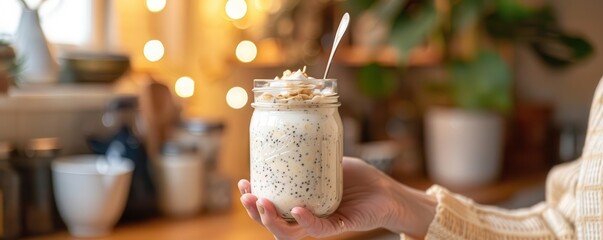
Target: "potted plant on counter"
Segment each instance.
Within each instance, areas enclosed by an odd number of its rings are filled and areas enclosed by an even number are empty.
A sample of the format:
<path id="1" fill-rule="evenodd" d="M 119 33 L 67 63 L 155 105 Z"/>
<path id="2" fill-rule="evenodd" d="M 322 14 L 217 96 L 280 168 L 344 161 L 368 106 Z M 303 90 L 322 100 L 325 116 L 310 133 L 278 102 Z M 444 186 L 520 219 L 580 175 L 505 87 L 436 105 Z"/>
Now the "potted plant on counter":
<path id="1" fill-rule="evenodd" d="M 505 118 L 512 108 L 512 67 L 514 48 L 520 44 L 527 46 L 548 66 L 563 68 L 584 59 L 592 53 L 593 47 L 582 38 L 568 34 L 559 27 L 552 10 L 549 6 L 526 6 L 515 0 L 467 0 L 449 1 L 445 0 L 383 1 L 376 0 L 360 4 L 350 0 L 347 6 L 363 14 L 370 13 L 381 23 L 391 26 L 386 43 L 395 48 L 400 67 L 407 67 L 413 53 L 422 48 L 436 49 L 440 54 L 437 65 L 442 77 L 433 81 L 425 80 L 433 98 L 438 100 L 436 105 L 425 108 L 425 134 L 428 173 L 433 180 L 448 186 L 469 187 L 486 184 L 496 179 L 500 172 Z"/>
<path id="2" fill-rule="evenodd" d="M 0 35 L 0 95 L 5 94 L 8 92 L 9 85 L 14 82 L 13 78 L 14 79 L 16 75 L 18 70 L 18 66 L 15 52 L 8 41 L 3 40 Z"/>

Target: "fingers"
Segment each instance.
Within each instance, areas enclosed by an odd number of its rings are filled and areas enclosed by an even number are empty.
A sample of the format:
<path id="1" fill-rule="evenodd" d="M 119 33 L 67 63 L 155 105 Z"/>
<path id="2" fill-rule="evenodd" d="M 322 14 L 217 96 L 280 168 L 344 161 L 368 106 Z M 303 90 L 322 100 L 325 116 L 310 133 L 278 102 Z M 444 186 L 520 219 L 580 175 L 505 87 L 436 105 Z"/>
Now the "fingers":
<path id="1" fill-rule="evenodd" d="M 249 216 L 256 221 L 256 222 L 261 223 L 261 219 L 258 210 L 256 206 L 257 197 L 251 194 L 250 195 L 251 190 L 251 186 L 249 182 L 245 179 L 241 179 L 237 184 L 240 192 L 241 192 L 242 196 L 241 195 L 240 200 L 242 204 L 245 208 Z"/>
<path id="2" fill-rule="evenodd" d="M 306 236 L 305 231 L 297 224 L 287 222 L 282 218 L 278 214 L 276 209 L 272 203 L 266 199 L 260 198 L 256 203 L 258 211 L 260 214 L 262 224 L 279 240 L 292 239 L 301 239 Z"/>
<path id="3" fill-rule="evenodd" d="M 346 227 L 346 220 L 345 219 L 335 215 L 327 218 L 319 218 L 314 215 L 307 209 L 299 207 L 294 207 L 291 212 L 294 217 L 300 226 L 305 229 L 310 236 L 315 237 L 324 237 L 334 235 L 340 233 L 344 231 Z"/>
<path id="4" fill-rule="evenodd" d="M 272 232 L 277 240 L 301 239 L 307 236 L 306 231 L 297 224 L 287 222 L 279 216 L 275 207 L 271 202 L 266 199 L 258 199 L 255 195 L 251 194 L 251 185 L 248 180 L 242 179 L 237 184 L 239 190 L 242 195 L 240 200 L 250 217 L 259 223 L 264 225 L 270 232 Z"/>
<path id="5" fill-rule="evenodd" d="M 351 162 L 364 163 L 366 162 L 360 159 L 355 157 L 343 156 L 343 162 Z"/>
<path id="6" fill-rule="evenodd" d="M 241 194 L 242 195 L 246 193 L 251 193 L 251 185 L 249 181 L 245 179 L 241 179 L 238 183 L 238 187 Z"/>
<path id="7" fill-rule="evenodd" d="M 245 208 L 249 216 L 257 222 L 261 224 L 261 220 L 260 215 L 256 206 L 257 197 L 249 193 L 246 193 L 241 196 L 240 200 L 243 205 Z"/>

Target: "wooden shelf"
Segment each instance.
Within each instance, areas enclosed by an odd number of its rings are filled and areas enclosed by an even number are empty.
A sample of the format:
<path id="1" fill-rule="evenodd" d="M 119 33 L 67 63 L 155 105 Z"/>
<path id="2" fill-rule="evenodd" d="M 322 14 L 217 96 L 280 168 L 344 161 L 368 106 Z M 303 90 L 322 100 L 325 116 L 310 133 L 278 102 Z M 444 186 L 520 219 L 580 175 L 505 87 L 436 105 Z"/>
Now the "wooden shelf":
<path id="1" fill-rule="evenodd" d="M 384 47 L 373 50 L 361 47 L 351 47 L 347 46 L 338 50 L 334 57 L 334 61 L 341 65 L 355 67 L 363 66 L 372 63 L 377 63 L 383 66 L 392 67 L 396 67 L 400 66 L 396 49 L 392 47 Z M 406 65 L 410 67 L 421 67 L 436 66 L 442 62 L 442 55 L 433 47 L 422 47 L 413 49 Z M 281 68 L 287 64 L 282 57 L 279 55 L 270 58 L 264 57 L 260 58 L 260 57 L 249 63 L 243 63 L 235 59 L 229 59 L 229 64 L 235 66 L 241 66 L 259 68 Z M 328 52 L 318 57 L 323 58 L 325 62 L 328 57 Z M 282 55 L 283 53 L 278 53 Z"/>
<path id="2" fill-rule="evenodd" d="M 337 61 L 345 65 L 354 66 L 361 66 L 373 63 L 377 63 L 384 66 L 393 67 L 397 67 L 401 64 L 398 60 L 398 56 L 396 50 L 392 47 L 384 47 L 374 50 L 358 47 L 350 47 L 346 48 L 341 48 L 336 55 Z M 411 54 L 406 65 L 412 67 L 419 67 L 434 66 L 440 64 L 442 60 L 442 56 L 432 47 L 415 48 Z"/>

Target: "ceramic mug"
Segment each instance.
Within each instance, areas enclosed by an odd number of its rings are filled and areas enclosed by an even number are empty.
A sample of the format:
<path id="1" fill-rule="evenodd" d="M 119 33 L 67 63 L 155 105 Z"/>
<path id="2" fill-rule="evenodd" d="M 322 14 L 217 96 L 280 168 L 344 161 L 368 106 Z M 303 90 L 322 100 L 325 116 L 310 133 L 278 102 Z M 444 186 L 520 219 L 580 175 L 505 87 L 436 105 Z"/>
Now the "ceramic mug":
<path id="1" fill-rule="evenodd" d="M 156 168 L 159 197 L 158 201 L 160 210 L 166 215 L 172 217 L 188 217 L 193 216 L 199 212 L 203 206 L 205 178 L 204 163 L 196 154 L 185 154 L 178 156 L 163 155 L 157 163 Z"/>
<path id="2" fill-rule="evenodd" d="M 58 159 L 52 162 L 52 166 L 54 193 L 59 213 L 71 234 L 78 237 L 97 237 L 109 235 L 122 214 L 126 203 L 131 182 L 131 178 L 134 165 L 129 159 L 122 159 L 118 162 L 109 164 L 104 155 L 80 155 Z"/>

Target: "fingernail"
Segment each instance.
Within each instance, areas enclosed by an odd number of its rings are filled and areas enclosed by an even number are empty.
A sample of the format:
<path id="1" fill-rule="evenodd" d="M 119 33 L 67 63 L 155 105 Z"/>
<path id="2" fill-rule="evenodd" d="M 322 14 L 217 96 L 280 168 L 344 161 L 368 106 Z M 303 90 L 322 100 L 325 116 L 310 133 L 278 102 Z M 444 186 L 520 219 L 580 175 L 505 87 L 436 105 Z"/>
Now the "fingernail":
<path id="1" fill-rule="evenodd" d="M 240 194 L 243 195 L 247 193 L 247 190 L 245 189 L 241 190 L 240 189 Z"/>
<path id="2" fill-rule="evenodd" d="M 300 218 L 299 217 L 299 214 L 297 212 L 291 211 L 291 215 L 296 219 Z"/>
<path id="3" fill-rule="evenodd" d="M 340 218 L 339 217 L 338 221 L 341 228 L 344 228 L 345 226 L 345 225 L 344 221 Z"/>
<path id="4" fill-rule="evenodd" d="M 265 211 L 264 208 L 261 203 L 257 202 L 256 205 L 259 213 L 263 215 Z"/>

